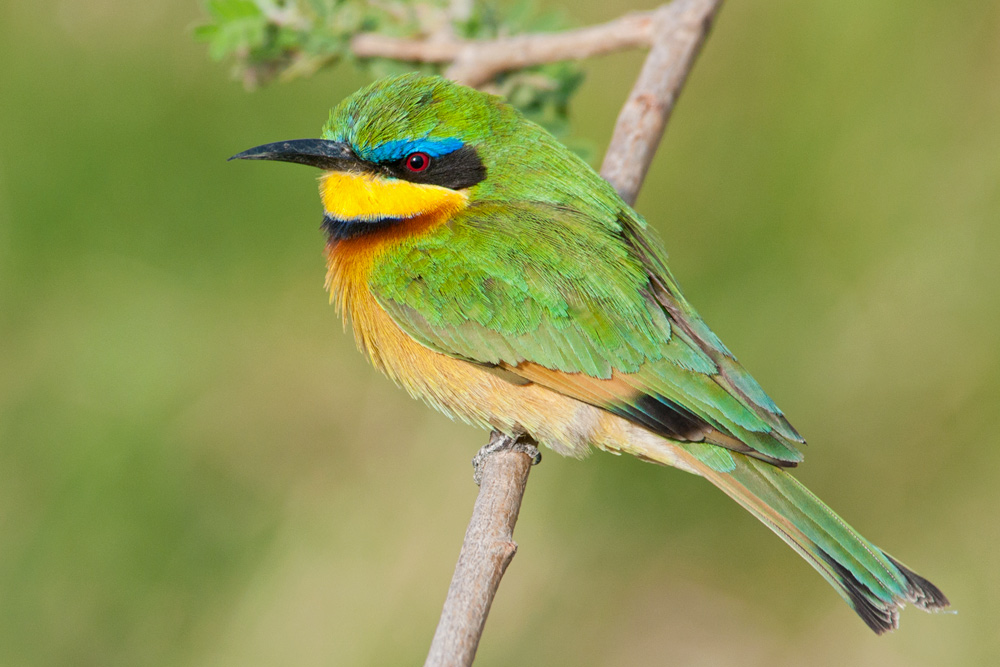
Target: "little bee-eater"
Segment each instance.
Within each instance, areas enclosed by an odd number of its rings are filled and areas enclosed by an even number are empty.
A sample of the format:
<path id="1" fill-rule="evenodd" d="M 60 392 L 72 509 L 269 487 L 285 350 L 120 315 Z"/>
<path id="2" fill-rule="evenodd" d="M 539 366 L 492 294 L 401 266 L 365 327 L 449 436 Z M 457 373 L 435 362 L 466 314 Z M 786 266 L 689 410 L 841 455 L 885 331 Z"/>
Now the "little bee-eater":
<path id="1" fill-rule="evenodd" d="M 320 138 L 270 143 L 239 153 L 235 158 L 293 162 L 319 167 L 330 298 L 350 321 L 358 344 L 375 366 L 412 394 L 453 418 L 511 435 L 524 434 L 564 455 L 582 456 L 592 447 L 677 467 L 708 479 L 774 531 L 814 567 L 877 634 L 898 627 L 898 609 L 908 601 L 927 611 L 947 607 L 948 601 L 937 587 L 867 541 L 787 472 L 803 459 L 798 447 L 804 441 L 775 404 L 685 299 L 668 267 L 663 246 L 645 221 L 587 164 L 501 99 L 438 77 L 410 74 L 381 80 L 345 99 L 332 110 Z"/>

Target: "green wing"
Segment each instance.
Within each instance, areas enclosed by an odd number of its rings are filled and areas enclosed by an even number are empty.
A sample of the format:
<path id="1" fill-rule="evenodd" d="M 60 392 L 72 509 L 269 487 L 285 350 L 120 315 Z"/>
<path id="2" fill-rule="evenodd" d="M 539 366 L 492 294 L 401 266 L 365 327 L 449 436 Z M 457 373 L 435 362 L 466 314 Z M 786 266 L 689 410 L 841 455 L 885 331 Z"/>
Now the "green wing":
<path id="1" fill-rule="evenodd" d="M 374 271 L 369 285 L 381 305 L 407 333 L 429 348 L 482 365 L 498 367 L 613 412 L 668 437 L 692 441 L 706 440 L 791 466 L 802 459 L 794 443 L 803 442 L 772 401 L 687 304 L 666 267 L 664 256 L 642 221 L 626 210 L 612 220 L 598 220 L 563 207 L 486 201 L 472 205 L 450 223 L 400 249 Z M 525 372 L 529 366 L 542 368 L 544 372 Z"/>

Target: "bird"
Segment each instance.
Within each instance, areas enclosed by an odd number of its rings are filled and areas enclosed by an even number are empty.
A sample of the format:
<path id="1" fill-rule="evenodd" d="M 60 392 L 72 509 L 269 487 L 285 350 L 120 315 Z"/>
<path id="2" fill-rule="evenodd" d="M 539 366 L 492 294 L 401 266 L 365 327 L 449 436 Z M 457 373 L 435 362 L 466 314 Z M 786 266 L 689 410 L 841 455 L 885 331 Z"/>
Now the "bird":
<path id="1" fill-rule="evenodd" d="M 927 611 L 943 610 L 950 602 L 937 587 L 861 536 L 789 473 L 804 458 L 799 447 L 805 442 L 773 401 L 686 300 L 668 266 L 666 252 L 656 232 L 587 163 L 501 98 L 434 75 L 410 73 L 381 79 L 343 99 L 330 113 L 319 138 L 272 142 L 239 153 L 231 159 L 285 161 L 319 168 L 329 296 L 352 330 L 358 346 L 374 366 L 411 394 L 452 418 L 512 436 L 525 436 L 563 455 L 582 457 L 593 449 L 626 454 L 703 476 L 761 521 L 812 565 L 877 635 L 898 628 L 899 609 L 908 602 Z"/>

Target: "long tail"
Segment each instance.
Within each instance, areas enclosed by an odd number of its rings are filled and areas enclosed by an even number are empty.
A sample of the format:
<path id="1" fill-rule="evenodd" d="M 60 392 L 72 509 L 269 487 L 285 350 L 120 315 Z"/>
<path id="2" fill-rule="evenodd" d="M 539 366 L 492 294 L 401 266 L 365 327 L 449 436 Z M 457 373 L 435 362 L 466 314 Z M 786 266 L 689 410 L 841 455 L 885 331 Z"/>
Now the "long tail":
<path id="1" fill-rule="evenodd" d="M 898 628 L 898 611 L 907 601 L 926 611 L 940 610 L 950 604 L 938 588 L 867 541 L 785 470 L 741 454 L 726 452 L 719 457 L 714 446 L 685 444 L 679 454 L 688 464 L 761 520 L 809 562 L 838 592 L 874 632 L 879 634 Z"/>

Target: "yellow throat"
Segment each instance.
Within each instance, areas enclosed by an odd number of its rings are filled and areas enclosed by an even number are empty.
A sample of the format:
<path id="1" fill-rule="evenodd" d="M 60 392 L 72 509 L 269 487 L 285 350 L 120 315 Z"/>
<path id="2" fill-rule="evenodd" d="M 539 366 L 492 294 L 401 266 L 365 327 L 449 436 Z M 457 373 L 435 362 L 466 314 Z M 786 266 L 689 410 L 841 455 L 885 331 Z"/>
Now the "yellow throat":
<path id="1" fill-rule="evenodd" d="M 431 184 L 420 184 L 365 172 L 326 172 L 320 179 L 320 194 L 325 211 L 330 217 L 343 221 L 368 222 L 389 219 L 407 219 L 430 214 L 442 215 L 448 217 L 465 208 L 468 198 L 464 191 L 458 191 Z"/>

